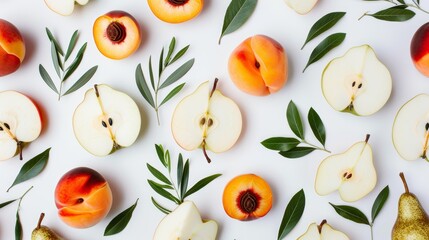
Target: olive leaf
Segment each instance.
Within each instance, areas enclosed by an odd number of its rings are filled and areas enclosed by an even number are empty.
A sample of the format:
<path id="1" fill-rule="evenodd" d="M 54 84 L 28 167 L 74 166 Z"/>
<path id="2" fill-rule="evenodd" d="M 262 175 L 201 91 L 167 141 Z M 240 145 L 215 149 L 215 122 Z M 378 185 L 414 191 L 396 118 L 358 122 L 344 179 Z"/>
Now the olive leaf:
<path id="1" fill-rule="evenodd" d="M 414 17 L 416 13 L 411 10 L 407 9 L 406 10 L 407 6 L 405 5 L 398 5 L 400 6 L 396 6 L 386 9 L 382 10 L 372 14 L 368 13 L 365 13 L 360 19 L 364 16 L 370 16 L 380 20 L 396 22 L 402 22 L 407 21 Z"/>
<path id="2" fill-rule="evenodd" d="M 137 199 L 135 203 L 130 207 L 123 211 L 111 220 L 107 226 L 104 232 L 104 236 L 110 236 L 118 233 L 124 230 L 128 224 L 131 219 L 131 218 L 136 207 L 139 199 Z"/>
<path id="3" fill-rule="evenodd" d="M 10 200 L 0 204 L 0 209 L 7 206 L 8 205 L 16 201 L 18 199 L 13 199 L 15 200 Z"/>
<path id="4" fill-rule="evenodd" d="M 305 47 L 307 43 L 318 36 L 331 28 L 342 18 L 343 18 L 346 13 L 347 12 L 332 12 L 327 14 L 318 20 L 311 28 L 305 41 L 305 42 L 302 47 L 301 50 Z"/>
<path id="5" fill-rule="evenodd" d="M 17 210 L 16 214 L 15 231 L 15 240 L 21 240 L 22 238 L 22 225 L 20 220 L 19 211 Z"/>
<path id="6" fill-rule="evenodd" d="M 87 83 L 93 76 L 96 72 L 98 68 L 98 66 L 94 66 L 86 72 L 78 79 L 76 83 L 71 86 L 63 95 L 64 96 L 74 92 L 79 89 Z"/>
<path id="7" fill-rule="evenodd" d="M 278 234 L 278 238 L 276 239 L 280 240 L 286 237 L 293 229 L 297 224 L 301 218 L 303 214 L 305 207 L 305 194 L 303 189 L 302 189 L 294 195 L 288 204 L 285 210 L 281 223 Z"/>
<path id="8" fill-rule="evenodd" d="M 303 72 L 312 64 L 318 61 L 319 60 L 330 51 L 341 44 L 344 40 L 346 36 L 346 33 L 337 33 L 330 35 L 327 37 L 321 42 L 319 44 L 312 52 L 308 61 L 303 71 Z"/>
<path id="9" fill-rule="evenodd" d="M 77 42 L 78 36 L 78 30 L 76 30 L 73 34 L 69 42 L 69 44 L 65 55 L 64 60 L 67 61 L 71 54 L 74 49 L 75 46 Z"/>

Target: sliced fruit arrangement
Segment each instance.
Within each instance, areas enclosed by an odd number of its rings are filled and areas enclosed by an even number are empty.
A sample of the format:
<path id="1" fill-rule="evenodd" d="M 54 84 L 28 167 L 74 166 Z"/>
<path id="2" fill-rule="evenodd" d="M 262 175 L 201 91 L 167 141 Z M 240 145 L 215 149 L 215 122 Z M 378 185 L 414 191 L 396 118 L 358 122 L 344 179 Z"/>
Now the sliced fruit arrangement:
<path id="1" fill-rule="evenodd" d="M 66 16 L 70 15 L 73 13 L 75 6 L 76 2 L 77 3 L 80 5 L 85 5 L 90 1 L 88 0 L 44 0 L 47 6 L 53 11 L 61 15 Z"/>
<path id="2" fill-rule="evenodd" d="M 285 0 L 288 6 L 296 12 L 303 15 L 309 13 L 314 7 L 317 4 L 318 0 Z"/>
<path id="3" fill-rule="evenodd" d="M 337 190 L 339 191 L 341 199 L 347 202 L 354 202 L 364 197 L 374 189 L 377 181 L 377 176 L 373 161 L 372 149 L 368 142 L 369 140 L 369 134 L 364 141 L 358 142 L 341 154 L 332 155 L 324 159 L 319 166 L 316 177 L 315 184 L 315 190 L 320 195 L 327 195 Z"/>
<path id="4" fill-rule="evenodd" d="M 36 105 L 27 96 L 15 91 L 4 91 L 0 93 L 0 160 L 6 160 L 11 158 L 18 154 L 20 155 L 20 159 L 22 160 L 22 151 L 25 143 L 32 142 L 38 138 L 42 129 L 42 125 L 41 116 Z"/>
<path id="5" fill-rule="evenodd" d="M 428 77 L 429 77 L 429 50 L 428 46 L 429 42 L 429 23 L 426 23 L 420 27 L 415 33 L 412 39 L 410 49 L 412 60 L 416 68 L 424 75 Z"/>
<path id="6" fill-rule="evenodd" d="M 171 124 L 173 137 L 177 143 L 184 149 L 190 151 L 201 147 L 207 160 L 210 164 L 211 161 L 206 151 L 209 150 L 218 153 L 224 152 L 228 150 L 235 144 L 239 137 L 242 129 L 242 117 L 240 109 L 233 100 L 223 95 L 217 88 L 217 78 L 211 88 L 208 81 L 203 83 L 191 94 L 179 102 L 174 111 Z"/>
<path id="7" fill-rule="evenodd" d="M 306 232 L 301 236 L 296 240 L 349 240 L 349 237 L 345 234 L 344 233 L 334 229 L 328 224 L 326 220 L 323 220 L 319 226 L 317 223 L 314 223 L 310 224 Z"/>
<path id="8" fill-rule="evenodd" d="M 148 4 L 151 10 L 156 17 L 165 22 L 172 23 L 181 23 L 192 19 L 199 15 L 199 14 L 203 8 L 204 4 L 204 0 L 147 0 Z"/>
<path id="9" fill-rule="evenodd" d="M 26 49 L 24 40 L 19 31 L 13 24 L 3 19 L 0 19 L 0 77 L 10 74 L 14 72 L 19 68 L 23 61 L 25 56 Z"/>
<path id="10" fill-rule="evenodd" d="M 132 54 L 139 48 L 141 41 L 141 32 L 140 27 L 136 19 L 128 13 L 123 11 L 115 10 L 102 15 L 95 20 L 93 27 L 93 35 L 95 43 L 99 51 L 106 57 L 117 60 L 126 58 Z"/>
<path id="11" fill-rule="evenodd" d="M 90 153 L 97 156 L 106 156 L 121 148 L 131 146 L 135 141 L 139 134 L 141 126 L 141 116 L 137 105 L 131 97 L 124 93 L 116 90 L 105 84 L 96 85 L 85 93 L 84 100 L 79 104 L 74 113 L 73 118 L 73 127 L 74 133 L 80 145 Z"/>
<path id="12" fill-rule="evenodd" d="M 372 48 L 368 45 L 361 45 L 363 46 L 354 47 L 347 51 L 346 54 L 331 61 L 326 67 L 322 75 L 322 91 L 325 98 L 331 107 L 338 111 L 351 113 L 360 116 L 367 116 L 375 113 L 381 109 L 389 99 L 392 89 L 392 79 L 389 71 L 384 64 L 379 61 Z"/>

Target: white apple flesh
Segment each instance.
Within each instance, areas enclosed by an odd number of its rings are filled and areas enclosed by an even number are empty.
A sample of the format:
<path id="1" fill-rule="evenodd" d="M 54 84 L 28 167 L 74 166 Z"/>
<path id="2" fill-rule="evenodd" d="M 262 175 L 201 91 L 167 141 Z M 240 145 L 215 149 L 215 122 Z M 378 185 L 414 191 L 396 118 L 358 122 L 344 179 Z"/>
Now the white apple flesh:
<path id="1" fill-rule="evenodd" d="M 324 220 L 319 226 L 315 223 L 310 224 L 307 231 L 301 236 L 296 240 L 349 240 L 348 236 L 345 234 L 339 231 L 334 229 Z"/>
<path id="2" fill-rule="evenodd" d="M 312 10 L 318 1 L 319 0 L 285 0 L 285 1 L 289 7 L 299 14 L 303 15 L 306 14 Z"/>
<path id="3" fill-rule="evenodd" d="M 140 131 L 141 123 L 141 119 L 140 112 L 137 105 L 134 100 L 124 93 L 113 89 L 107 85 L 95 85 L 94 88 L 87 91 L 83 101 L 77 108 L 73 116 L 73 127 L 75 135 L 80 145 L 93 155 L 100 156 L 105 156 L 122 147 L 127 147 L 132 145 L 137 138 Z"/>
<path id="4" fill-rule="evenodd" d="M 391 95 L 392 87 L 392 81 L 390 73 L 384 64 L 379 61 L 372 48 L 367 45 L 366 45 L 351 48 L 343 57 L 336 58 L 329 63 L 322 74 L 322 91 L 325 98 L 331 107 L 338 111 L 348 112 L 360 116 L 367 116 L 373 114 L 381 109 L 386 103 Z"/>
<path id="5" fill-rule="evenodd" d="M 7 160 L 19 153 L 21 161 L 22 159 L 22 150 L 24 143 L 31 142 L 38 138 L 41 132 L 42 126 L 40 115 L 38 110 L 34 103 L 26 96 L 16 91 L 5 91 L 0 93 L 0 160 Z"/>
<path id="6" fill-rule="evenodd" d="M 75 5 L 75 3 L 77 3 L 81 5 L 85 5 L 90 1 L 88 0 L 44 0 L 47 6 L 53 11 L 61 15 L 66 16 L 71 15 L 73 12 Z"/>

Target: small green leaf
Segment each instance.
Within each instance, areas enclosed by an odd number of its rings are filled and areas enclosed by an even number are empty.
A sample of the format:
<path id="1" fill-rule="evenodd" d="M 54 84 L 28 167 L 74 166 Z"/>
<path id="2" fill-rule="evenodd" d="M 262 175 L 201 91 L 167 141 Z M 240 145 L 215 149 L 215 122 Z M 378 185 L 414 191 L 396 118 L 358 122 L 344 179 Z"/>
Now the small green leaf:
<path id="1" fill-rule="evenodd" d="M 158 179 L 166 184 L 171 185 L 172 185 L 172 184 L 167 177 L 163 175 L 160 171 L 155 168 L 148 163 L 147 162 L 147 166 L 148 170 L 152 173 L 152 175 Z"/>
<path id="2" fill-rule="evenodd" d="M 316 111 L 312 108 L 311 107 L 308 113 L 308 121 L 314 135 L 323 146 L 325 146 L 326 137 L 326 133 L 324 125 L 320 117 Z"/>
<path id="3" fill-rule="evenodd" d="M 164 69 L 163 66 L 163 62 L 164 48 L 162 48 L 162 50 L 160 54 L 159 61 L 159 74 L 158 76 L 160 77 Z"/>
<path id="4" fill-rule="evenodd" d="M 303 49 L 307 43 L 321 34 L 326 31 L 333 27 L 341 18 L 343 18 L 346 13 L 347 12 L 333 12 L 327 14 L 318 20 L 311 28 L 306 39 L 304 44 L 301 49 Z"/>
<path id="5" fill-rule="evenodd" d="M 167 214 L 171 213 L 171 210 L 168 209 L 162 206 L 152 197 L 151 198 L 152 202 L 155 207 L 159 210 L 165 214 Z"/>
<path id="6" fill-rule="evenodd" d="M 388 198 L 389 194 L 389 186 L 386 186 L 378 195 L 376 199 L 373 204 L 372 209 L 371 216 L 372 214 L 372 222 L 373 224 L 375 220 L 379 213 L 382 209 L 385 203 Z"/>
<path id="7" fill-rule="evenodd" d="M 241 27 L 251 16 L 255 9 L 257 4 L 257 0 L 232 0 L 228 7 L 224 17 L 224 20 L 221 35 L 219 38 L 219 45 L 221 42 L 222 37 L 235 31 Z"/>
<path id="8" fill-rule="evenodd" d="M 47 72 L 45 68 L 40 64 L 39 65 L 39 71 L 40 75 L 44 81 L 48 86 L 50 88 L 56 93 L 58 94 L 58 91 L 50 76 Z"/>
<path id="9" fill-rule="evenodd" d="M 54 37 L 53 35 L 48 28 L 44 28 L 46 29 L 46 32 L 50 41 L 52 41 L 54 43 L 57 50 L 60 55 L 63 56 L 64 54 L 60 46 L 57 41 Z"/>
<path id="10" fill-rule="evenodd" d="M 400 6 L 395 6 L 393 7 L 379 11 L 373 14 L 365 14 L 365 15 L 374 17 L 375 18 L 380 20 L 398 22 L 403 22 L 408 20 L 414 17 L 415 16 L 415 12 Z"/>
<path id="11" fill-rule="evenodd" d="M 22 225 L 20 220 L 19 211 L 18 213 L 19 208 L 16 213 L 16 217 L 15 230 L 15 240 L 22 240 Z"/>
<path id="12" fill-rule="evenodd" d="M 189 196 L 198 191 L 207 185 L 214 180 L 222 175 L 223 174 L 215 174 L 213 175 L 212 175 L 202 179 L 192 186 L 185 194 L 183 198 L 184 199 Z"/>
<path id="13" fill-rule="evenodd" d="M 296 147 L 300 142 L 298 139 L 285 137 L 274 137 L 265 140 L 262 142 L 261 143 L 263 146 L 271 150 L 282 151 L 288 151 Z"/>
<path id="14" fill-rule="evenodd" d="M 128 224 L 131 219 L 131 218 L 136 207 L 139 199 L 137 199 L 135 203 L 130 207 L 125 210 L 112 219 L 110 222 L 107 226 L 104 232 L 104 236 L 108 236 L 116 234 L 124 230 Z"/>
<path id="15" fill-rule="evenodd" d="M 0 209 L 16 201 L 18 199 L 13 199 L 15 200 L 11 200 L 0 204 Z"/>
<path id="16" fill-rule="evenodd" d="M 164 88 L 179 80 L 181 78 L 191 69 L 194 63 L 195 59 L 190 59 L 182 65 L 176 70 L 163 82 L 159 88 L 160 89 Z"/>
<path id="17" fill-rule="evenodd" d="M 14 186 L 18 184 L 33 178 L 42 172 L 46 165 L 49 158 L 49 155 L 51 148 L 49 148 L 25 163 L 22 167 L 19 173 L 12 184 L 7 191 L 7 192 Z"/>
<path id="18" fill-rule="evenodd" d="M 358 209 L 354 207 L 350 206 L 342 205 L 335 205 L 331 203 L 329 203 L 335 210 L 339 215 L 347 219 L 357 223 L 362 224 L 370 225 L 370 224 L 367 218 L 364 213 L 363 213 Z"/>
<path id="19" fill-rule="evenodd" d="M 303 71 L 303 72 L 312 64 L 318 61 L 319 60 L 330 51 L 341 44 L 344 40 L 346 36 L 346 33 L 336 33 L 331 35 L 326 38 L 313 50 L 307 63 Z"/>
<path id="20" fill-rule="evenodd" d="M 78 36 L 78 30 L 76 30 L 73 34 L 70 40 L 65 57 L 64 58 L 65 60 L 63 61 L 67 61 L 71 54 L 74 49 L 75 46 L 77 42 Z"/>
<path id="21" fill-rule="evenodd" d="M 189 48 L 190 45 L 188 45 L 186 46 L 179 51 L 173 58 L 169 64 L 170 65 L 177 61 L 178 60 L 186 53 Z"/>
<path id="22" fill-rule="evenodd" d="M 164 155 L 164 158 L 167 165 L 168 172 L 170 173 L 171 171 L 171 160 L 169 151 L 167 150 Z"/>
<path id="23" fill-rule="evenodd" d="M 159 144 L 155 144 L 155 147 L 157 155 L 161 163 L 166 167 L 167 167 L 167 165 L 165 159 L 164 151 L 163 146 Z"/>
<path id="24" fill-rule="evenodd" d="M 176 203 L 176 204 L 180 204 L 181 203 L 180 200 L 164 189 L 158 186 L 154 181 L 150 180 L 148 180 L 148 182 L 152 189 L 160 195 L 167 199 Z"/>
<path id="25" fill-rule="evenodd" d="M 403 0 L 398 0 L 399 3 L 404 4 L 405 4 L 405 1 Z"/>
<path id="26" fill-rule="evenodd" d="M 55 50 L 55 45 L 52 41 L 51 43 L 51 54 L 52 60 L 54 67 L 55 70 L 59 78 L 61 78 L 61 71 L 62 67 L 60 67 L 60 63 L 58 54 L 56 48 Z"/>
<path id="27" fill-rule="evenodd" d="M 79 50 L 76 56 L 76 57 L 70 65 L 66 70 L 66 72 L 63 78 L 63 81 L 65 81 L 73 74 L 80 64 L 82 60 L 86 49 L 87 43 L 86 43 L 82 45 L 82 46 Z"/>
<path id="28" fill-rule="evenodd" d="M 155 108 L 155 106 L 153 98 L 151 93 L 147 85 L 144 75 L 142 71 L 141 64 L 139 64 L 136 69 L 135 76 L 136 79 L 136 83 L 140 92 L 146 101 L 154 108 Z"/>
<path id="29" fill-rule="evenodd" d="M 186 160 L 183 170 L 182 179 L 181 181 L 180 192 L 181 199 L 183 200 L 187 190 L 189 177 L 189 160 Z"/>
<path id="30" fill-rule="evenodd" d="M 159 107 L 161 106 L 172 98 L 181 91 L 185 84 L 186 83 L 183 83 L 179 85 L 169 92 L 168 94 L 163 100 L 159 106 Z"/>
<path id="31" fill-rule="evenodd" d="M 180 190 L 182 180 L 183 172 L 183 158 L 181 153 L 180 152 L 178 157 L 177 172 L 177 179 L 178 187 Z"/>
<path id="32" fill-rule="evenodd" d="M 309 154 L 315 150 L 315 148 L 311 147 L 296 147 L 286 151 L 281 151 L 278 153 L 284 157 L 289 158 L 299 158 L 305 156 Z"/>
<path id="33" fill-rule="evenodd" d="M 151 57 L 150 55 L 149 62 L 149 70 L 150 82 L 153 90 L 155 91 L 155 84 L 153 72 L 153 69 Z"/>
<path id="34" fill-rule="evenodd" d="M 86 72 L 78 79 L 76 83 L 71 86 L 63 95 L 64 96 L 69 94 L 79 89 L 85 85 L 93 76 L 96 73 L 98 66 L 94 66 Z"/>
<path id="35" fill-rule="evenodd" d="M 164 62 L 164 67 L 167 67 L 170 63 L 173 51 L 174 51 L 175 47 L 176 41 L 175 37 L 173 37 L 170 43 L 168 52 Z"/>
<path id="36" fill-rule="evenodd" d="M 300 115 L 298 110 L 296 106 L 293 101 L 290 101 L 288 105 L 286 114 L 288 123 L 291 129 L 295 135 L 301 139 L 304 139 L 304 132 L 302 123 Z"/>
<path id="37" fill-rule="evenodd" d="M 305 207 L 305 194 L 303 189 L 302 189 L 294 195 L 288 204 L 285 210 L 278 234 L 278 240 L 285 238 L 293 229 L 297 224 L 301 218 L 303 214 Z"/>

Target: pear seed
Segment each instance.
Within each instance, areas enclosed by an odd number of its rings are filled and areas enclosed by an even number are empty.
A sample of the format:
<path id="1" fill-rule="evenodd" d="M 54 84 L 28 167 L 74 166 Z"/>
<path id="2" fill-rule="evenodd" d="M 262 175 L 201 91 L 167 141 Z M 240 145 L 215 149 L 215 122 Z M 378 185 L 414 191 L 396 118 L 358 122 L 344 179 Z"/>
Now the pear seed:
<path id="1" fill-rule="evenodd" d="M 102 121 L 102 126 L 106 128 L 107 128 L 107 125 L 105 121 Z"/>
<path id="2" fill-rule="evenodd" d="M 200 125 L 204 125 L 206 121 L 205 117 L 204 119 L 203 117 L 200 121 Z"/>
<path id="3" fill-rule="evenodd" d="M 213 120 L 210 118 L 208 121 L 208 127 L 211 127 L 213 124 Z"/>
<path id="4" fill-rule="evenodd" d="M 110 126 L 114 125 L 113 124 L 113 120 L 114 119 L 110 118 L 108 120 Z"/>
<path id="5" fill-rule="evenodd" d="M 4 126 L 8 129 L 10 130 L 10 126 L 6 123 L 4 123 Z"/>
<path id="6" fill-rule="evenodd" d="M 429 130 L 429 123 L 426 123 L 425 128 L 426 132 L 427 131 Z"/>
<path id="7" fill-rule="evenodd" d="M 353 87 L 355 87 L 356 83 L 357 82 L 353 81 L 352 86 Z"/>
<path id="8" fill-rule="evenodd" d="M 362 83 L 358 85 L 358 89 L 360 89 L 362 87 Z"/>

